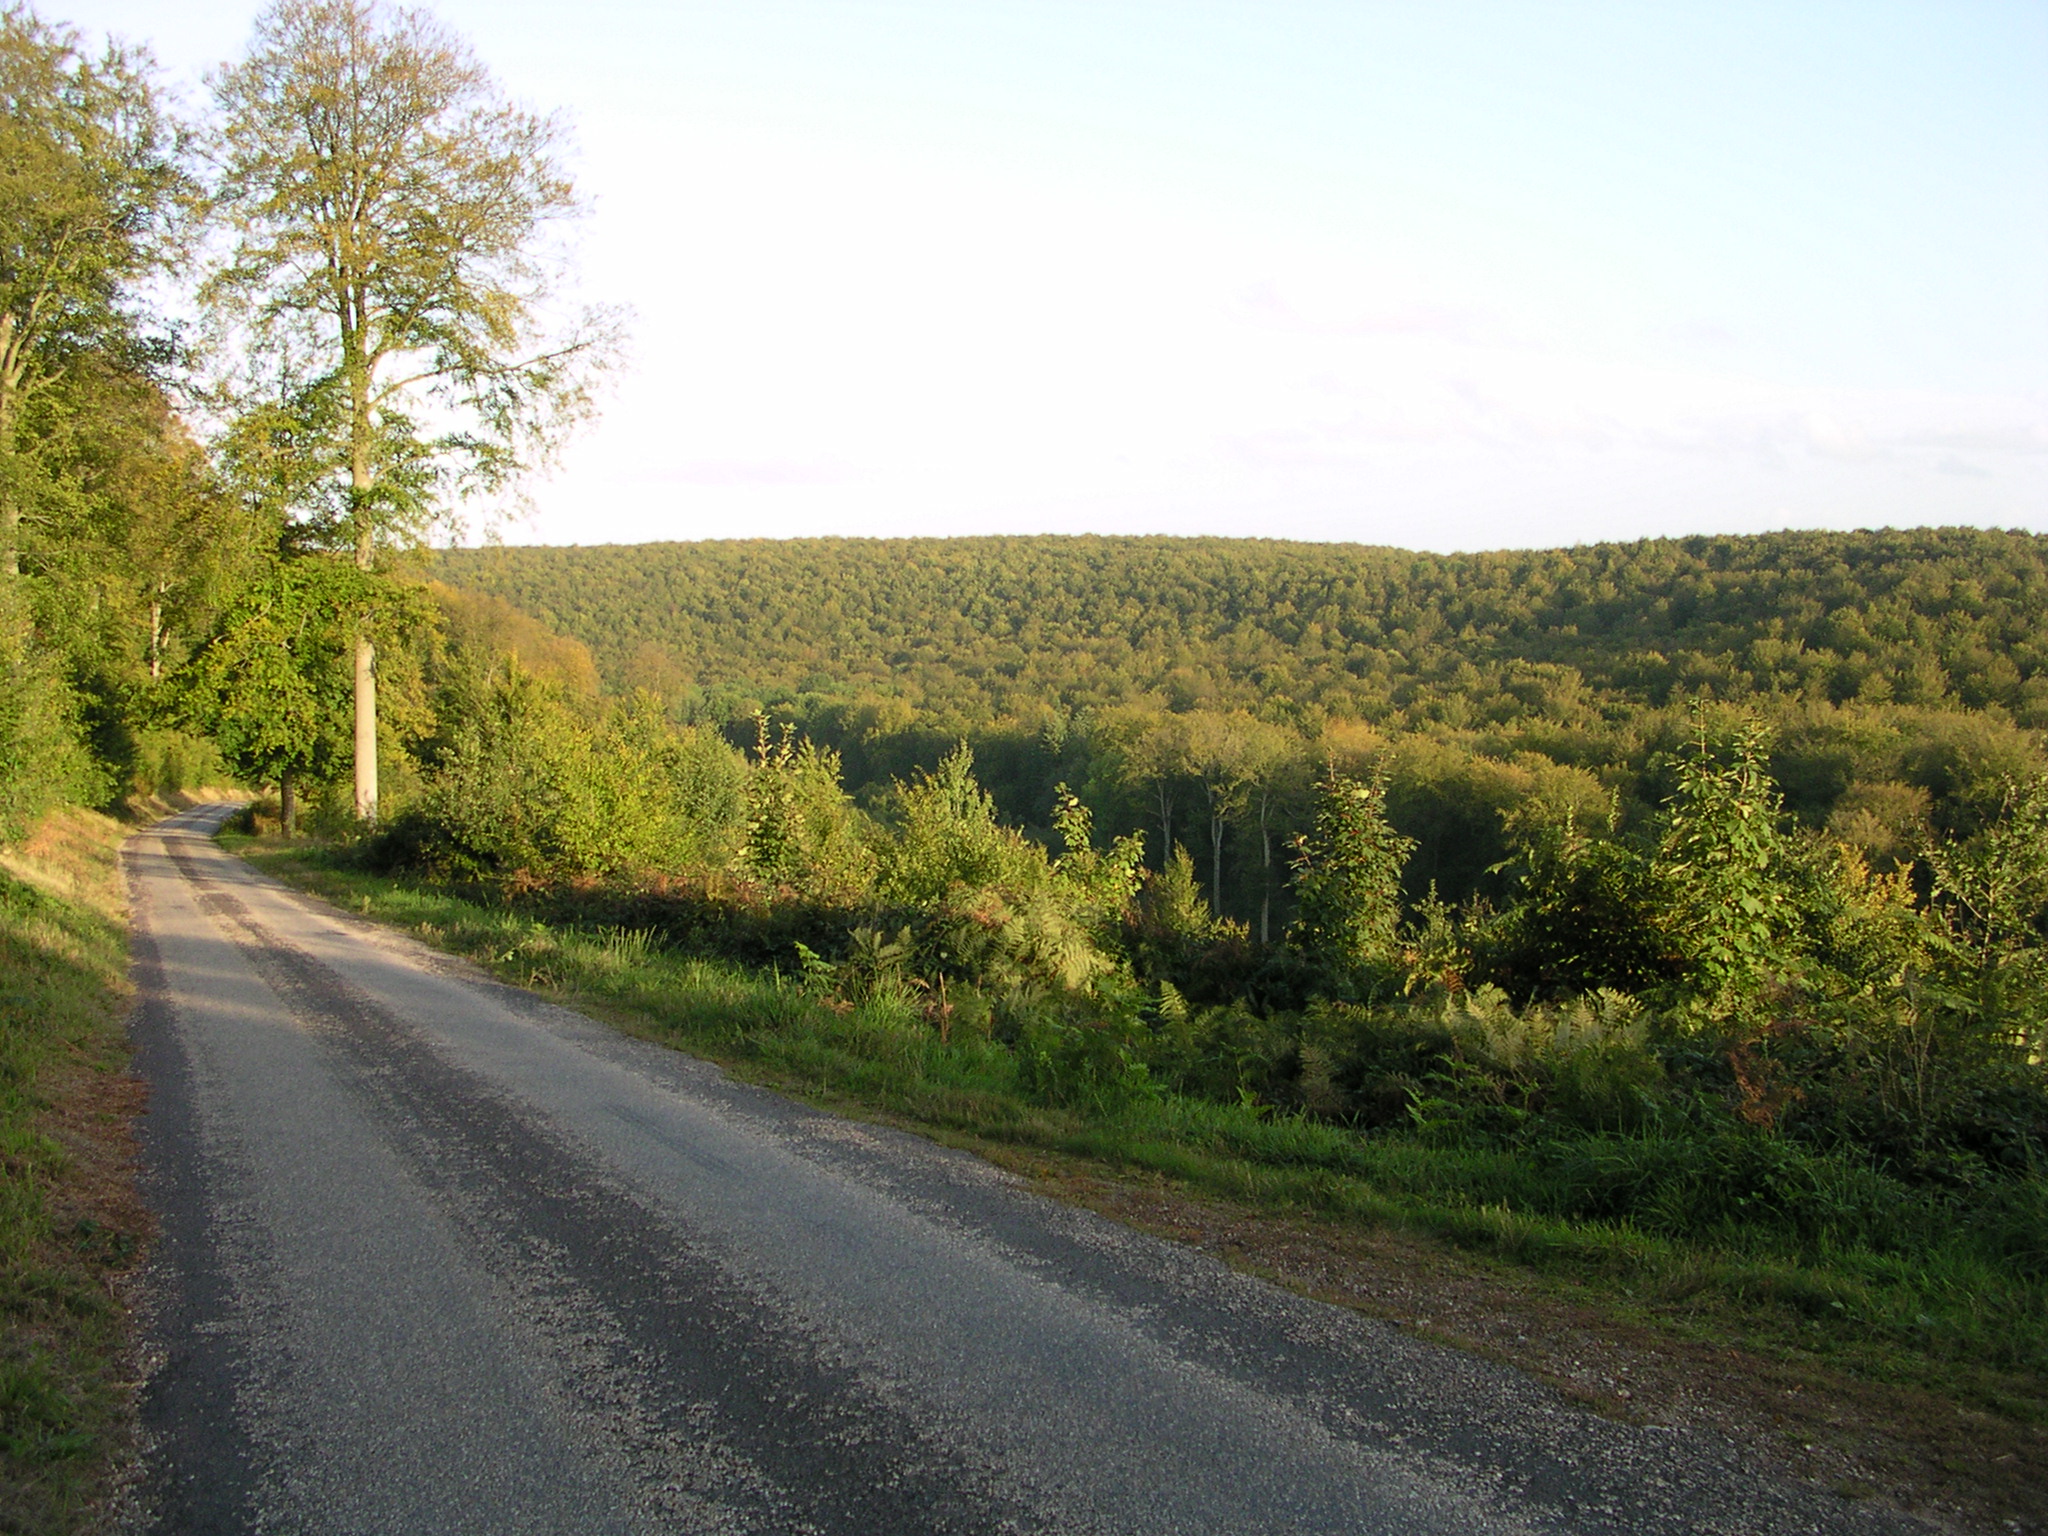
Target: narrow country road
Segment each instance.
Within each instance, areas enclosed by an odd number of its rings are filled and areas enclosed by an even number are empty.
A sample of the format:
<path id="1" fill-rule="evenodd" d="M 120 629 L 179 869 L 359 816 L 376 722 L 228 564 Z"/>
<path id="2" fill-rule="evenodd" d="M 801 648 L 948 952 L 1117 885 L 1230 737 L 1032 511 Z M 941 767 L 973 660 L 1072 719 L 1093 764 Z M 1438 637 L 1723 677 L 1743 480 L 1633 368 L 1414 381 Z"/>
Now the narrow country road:
<path id="1" fill-rule="evenodd" d="M 1041 1198 L 977 1159 L 820 1113 L 481 978 L 472 968 L 284 889 L 211 844 L 219 807 L 176 816 L 131 842 L 141 1065 L 154 1087 L 144 1130 L 148 1193 L 164 1227 L 147 1288 L 146 1461 L 138 1530 L 419 1536 L 439 1532 L 1104 1533 L 1879 1532 L 1922 1528 L 1811 1489 L 1760 1478 L 1717 1441 L 1596 1419 L 1516 1373 L 1235 1274 L 1214 1261 Z"/>

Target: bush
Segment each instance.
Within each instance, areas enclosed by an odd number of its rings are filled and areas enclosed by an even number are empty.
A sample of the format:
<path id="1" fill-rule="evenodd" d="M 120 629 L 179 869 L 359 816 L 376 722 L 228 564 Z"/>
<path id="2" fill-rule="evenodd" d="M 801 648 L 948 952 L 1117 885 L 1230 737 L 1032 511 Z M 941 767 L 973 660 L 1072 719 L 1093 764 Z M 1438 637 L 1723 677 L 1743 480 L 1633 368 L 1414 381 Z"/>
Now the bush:
<path id="1" fill-rule="evenodd" d="M 1020 1084 L 1031 1094 L 1051 1104 L 1110 1113 L 1159 1096 L 1159 1087 L 1145 1061 L 1148 1038 L 1142 1026 L 1132 1021 L 1101 1017 L 1074 997 L 1055 999 L 1013 999 L 996 1010 L 997 1033 L 1012 1037 L 1018 1060 Z"/>
<path id="2" fill-rule="evenodd" d="M 109 786 L 84 744 L 80 728 L 78 701 L 62 679 L 56 660 L 38 649 L 22 598 L 20 580 L 0 578 L 0 842 L 18 839 L 51 806 L 64 800 L 96 805 L 106 799 Z"/>
<path id="3" fill-rule="evenodd" d="M 134 738 L 131 767 L 131 788 L 140 795 L 166 797 L 184 791 L 231 785 L 235 778 L 213 741 L 171 728 L 137 732 Z"/>

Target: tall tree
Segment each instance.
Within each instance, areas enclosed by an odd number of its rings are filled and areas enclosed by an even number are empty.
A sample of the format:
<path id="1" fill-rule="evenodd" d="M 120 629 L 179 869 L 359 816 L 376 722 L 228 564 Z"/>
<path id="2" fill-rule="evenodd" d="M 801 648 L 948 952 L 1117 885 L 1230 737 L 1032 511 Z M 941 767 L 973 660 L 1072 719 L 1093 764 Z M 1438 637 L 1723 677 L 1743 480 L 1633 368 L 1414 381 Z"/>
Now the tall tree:
<path id="1" fill-rule="evenodd" d="M 1178 789 L 1190 772 L 1188 731 L 1185 718 L 1141 706 L 1115 711 L 1102 722 L 1097 741 L 1116 782 L 1134 796 L 1151 796 L 1161 831 L 1161 870 L 1175 845 L 1173 834 Z"/>
<path id="2" fill-rule="evenodd" d="M 544 321 L 562 263 L 544 239 L 550 226 L 576 212 L 572 186 L 555 161 L 560 124 L 510 105 L 465 45 L 423 12 L 362 0 L 276 0 L 259 18 L 249 57 L 214 81 L 223 120 L 217 204 L 234 229 L 233 247 L 203 292 L 245 339 L 251 375 L 264 381 L 265 408 L 291 421 L 291 439 L 312 465 L 300 514 L 371 572 L 395 549 L 418 542 L 455 497 L 506 488 L 588 407 L 591 367 L 610 352 L 611 317 L 590 311 L 566 330 L 550 333 Z M 375 647 L 366 624 L 353 643 L 355 809 L 373 820 L 378 800 Z"/>
<path id="3" fill-rule="evenodd" d="M 1197 711 L 1177 718 L 1184 770 L 1202 787 L 1206 803 L 1211 861 L 1210 904 L 1219 915 L 1225 911 L 1223 892 L 1223 852 L 1226 829 L 1243 806 L 1247 785 L 1246 763 L 1247 739 L 1241 728 L 1246 717 L 1224 715 L 1209 711 Z"/>
<path id="4" fill-rule="evenodd" d="M 0 578 L 20 574 L 23 521 L 46 469 L 20 440 L 25 408 L 83 352 L 117 353 L 131 364 L 146 362 L 153 350 L 133 301 L 137 285 L 166 255 L 179 228 L 188 181 L 180 165 L 180 138 L 151 89 L 147 57 L 112 44 L 97 58 L 87 57 L 72 31 L 46 23 L 25 6 L 0 9 Z"/>
<path id="5" fill-rule="evenodd" d="M 1309 759 L 1305 743 L 1297 732 L 1271 722 L 1249 719 L 1243 726 L 1244 747 L 1237 764 L 1242 790 L 1239 801 L 1239 815 L 1258 832 L 1261 854 L 1260 943 L 1271 943 L 1271 910 L 1275 884 L 1273 845 L 1276 826 L 1283 817 L 1291 815 L 1305 798 L 1310 785 Z"/>

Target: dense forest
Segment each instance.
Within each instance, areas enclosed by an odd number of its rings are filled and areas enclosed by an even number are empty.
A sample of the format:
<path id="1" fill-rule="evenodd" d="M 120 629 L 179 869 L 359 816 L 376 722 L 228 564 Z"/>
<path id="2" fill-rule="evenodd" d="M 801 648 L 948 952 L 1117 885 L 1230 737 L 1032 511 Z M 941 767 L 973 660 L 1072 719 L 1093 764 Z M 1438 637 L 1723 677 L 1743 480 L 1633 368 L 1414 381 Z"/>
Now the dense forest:
<path id="1" fill-rule="evenodd" d="M 1010 821 L 1046 832 L 1054 784 L 1068 782 L 1118 831 L 1151 827 L 1154 864 L 1178 841 L 1200 854 L 1211 901 L 1248 921 L 1275 900 L 1272 848 L 1301 829 L 1309 758 L 1385 761 L 1395 824 L 1421 844 L 1405 875 L 1410 896 L 1500 894 L 1506 819 L 1531 796 L 1641 825 L 1664 799 L 1689 700 L 1742 705 L 1775 725 L 1771 767 L 1791 813 L 1807 828 L 1832 827 L 1882 863 L 1900 854 L 1923 824 L 1972 831 L 2012 777 L 2033 770 L 2043 712 L 2043 538 L 2023 533 L 1918 530 L 1652 541 L 1581 549 L 1454 556 L 1254 540 L 1135 538 L 747 541 L 584 549 L 491 548 L 443 553 L 442 579 L 504 601 L 583 642 L 612 693 L 651 693 L 675 719 L 719 726 L 744 746 L 761 711 L 837 753 L 850 791 L 870 809 L 961 739 L 974 746 L 982 780 Z"/>
<path id="2" fill-rule="evenodd" d="M 1560 550 L 1436 556 L 1373 547 L 1212 538 L 1003 538 L 753 541 L 558 549 L 496 547 L 447 553 L 443 579 L 501 597 L 589 644 L 613 689 L 647 688 L 745 714 L 756 703 L 814 695 L 898 698 L 941 727 L 1152 700 L 1171 708 L 1312 709 L 1387 723 L 1484 727 L 1540 718 L 1566 724 L 1619 703 L 1657 704 L 1684 693 L 2004 708 L 2026 726 L 2048 725 L 2048 658 L 2038 617 L 2048 589 L 2048 540 L 2024 533 L 1916 530 L 1657 540 Z"/>
<path id="3" fill-rule="evenodd" d="M 704 686 L 604 688 L 605 661 L 497 595 L 439 587 L 440 639 L 427 648 L 404 808 L 341 846 L 346 864 L 509 915 L 513 928 L 480 927 L 493 958 L 539 980 L 659 951 L 775 978 L 774 996 L 700 1028 L 799 1041 L 871 1064 L 846 1073 L 918 1071 L 1121 1125 L 1185 1122 L 1206 1148 L 1364 1177 L 1453 1211 L 1561 1221 L 1795 1268 L 1798 1281 L 1730 1281 L 1907 1347 L 2001 1371 L 2038 1372 L 2048 1345 L 2038 1306 L 2048 1253 L 2048 782 L 2039 737 L 2007 705 L 1958 697 L 1946 664 L 2003 623 L 2019 630 L 2034 541 L 1991 534 L 1861 535 L 1805 540 L 1808 549 L 1933 549 L 1883 561 L 1895 588 L 2008 593 L 1917 618 L 1941 690 L 1911 701 L 1835 695 L 1821 671 L 1804 688 L 1575 686 L 1571 704 L 1539 709 L 1476 680 L 1457 720 L 1391 706 L 1368 718 L 1285 696 L 1120 694 L 1110 703 L 931 715 L 874 687 L 776 689 L 700 671 Z M 861 590 L 846 572 L 889 547 L 842 543 L 777 550 L 806 590 Z M 456 579 L 491 561 L 573 562 L 577 551 L 501 551 L 439 562 Z M 775 606 L 745 619 L 759 633 L 799 634 L 803 615 Z M 1032 661 L 1085 690 L 1089 664 L 1053 649 Z M 1026 541 L 1025 559 L 1101 551 L 1097 541 Z M 1282 549 L 1281 560 L 1353 562 L 1356 550 Z M 711 565 L 760 553 L 744 545 L 689 550 Z M 1760 540 L 1718 544 L 1735 570 L 1761 545 Z M 1457 667 L 1419 645 L 1401 665 Z M 889 659 L 847 651 L 853 675 Z"/>

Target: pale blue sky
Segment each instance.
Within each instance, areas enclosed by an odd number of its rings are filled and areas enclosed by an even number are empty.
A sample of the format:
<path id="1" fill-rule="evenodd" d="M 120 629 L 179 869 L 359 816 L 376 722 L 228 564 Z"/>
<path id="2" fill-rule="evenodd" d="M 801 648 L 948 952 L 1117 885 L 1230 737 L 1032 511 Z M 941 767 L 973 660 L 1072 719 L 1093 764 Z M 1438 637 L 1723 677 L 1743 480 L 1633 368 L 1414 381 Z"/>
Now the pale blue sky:
<path id="1" fill-rule="evenodd" d="M 436 8 L 522 98 L 573 117 L 594 212 L 583 233 L 585 288 L 635 308 L 635 364 L 510 539 L 560 542 L 769 534 L 1054 531 L 1248 533 L 1465 549 L 1697 531 L 1948 522 L 2048 528 L 2048 10 L 2043 4 L 1390 4 L 759 0 L 653 6 L 594 0 L 574 6 L 459 0 Z M 81 0 L 54 16 L 148 40 L 184 79 L 239 48 L 255 9 L 171 0 Z"/>

